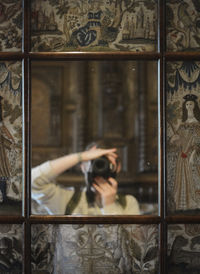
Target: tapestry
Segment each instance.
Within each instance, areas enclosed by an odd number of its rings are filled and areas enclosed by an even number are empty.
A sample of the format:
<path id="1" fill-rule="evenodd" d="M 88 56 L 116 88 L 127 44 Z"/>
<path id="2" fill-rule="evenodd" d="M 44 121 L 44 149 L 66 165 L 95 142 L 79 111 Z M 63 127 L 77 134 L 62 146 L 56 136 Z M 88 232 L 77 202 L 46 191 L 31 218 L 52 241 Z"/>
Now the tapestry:
<path id="1" fill-rule="evenodd" d="M 22 260 L 23 255 L 22 238 L 23 234 L 21 225 L 15 224 L 1 224 L 0 227 L 0 273 L 4 273 L 4 274 L 8 273 L 17 274 L 22 273 Z"/>
<path id="2" fill-rule="evenodd" d="M 195 274 L 199 273 L 200 265 L 200 259 L 199 261 L 200 253 L 200 224 L 175 224 L 168 226 L 168 247 L 167 266 L 168 272 L 166 273 L 173 274 Z"/>
<path id="3" fill-rule="evenodd" d="M 5 0 L 0 2 L 0 50 L 1 52 L 20 51 L 22 50 L 22 1 L 16 0 Z"/>
<path id="4" fill-rule="evenodd" d="M 6 203 L 10 200 L 14 200 L 21 201 L 22 199 L 22 67 L 21 62 L 17 61 L 2 61 L 0 64 L 0 163 L 1 161 L 0 170 L 0 204 Z M 12 215 L 12 212 L 8 213 Z"/>
<path id="5" fill-rule="evenodd" d="M 196 0 L 166 0 L 166 29 L 167 51 L 191 51 L 195 52 L 200 50 L 200 1 Z"/>
<path id="6" fill-rule="evenodd" d="M 158 258 L 159 254 L 158 239 L 158 229 L 156 225 L 32 225 L 32 273 L 40 273 L 79 274 L 83 273 L 114 274 L 133 273 L 137 274 L 146 273 L 159 273 L 159 269 Z"/>
<path id="7" fill-rule="evenodd" d="M 166 97 L 167 98 L 166 115 L 167 139 L 167 198 L 168 204 L 167 204 L 169 213 L 190 213 L 192 214 L 200 208 L 200 145 L 200 111 L 199 107 L 200 101 L 200 62 L 189 61 L 191 62 L 171 62 L 167 63 Z"/>
<path id="8" fill-rule="evenodd" d="M 57 51 L 61 52 L 66 51 L 155 51 L 157 48 L 157 0 L 147 0 L 143 1 L 139 0 L 72 0 L 68 1 L 62 0 L 49 0 L 43 1 L 37 0 L 33 0 L 31 12 L 31 35 L 32 51 Z"/>

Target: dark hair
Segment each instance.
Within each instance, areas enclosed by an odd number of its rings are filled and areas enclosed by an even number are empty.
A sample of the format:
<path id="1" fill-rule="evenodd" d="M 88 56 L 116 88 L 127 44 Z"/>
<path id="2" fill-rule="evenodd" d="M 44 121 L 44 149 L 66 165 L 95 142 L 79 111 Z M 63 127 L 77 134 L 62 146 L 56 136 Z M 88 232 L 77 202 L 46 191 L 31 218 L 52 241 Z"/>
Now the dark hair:
<path id="1" fill-rule="evenodd" d="M 198 102 L 196 100 L 185 100 L 187 101 L 183 102 L 182 109 L 182 122 L 185 122 L 187 120 L 188 116 L 188 112 L 186 108 L 186 103 L 189 101 L 195 102 L 194 103 L 194 108 L 193 110 L 194 116 L 199 122 L 200 120 L 200 109 L 198 105 Z"/>
<path id="2" fill-rule="evenodd" d="M 103 140 L 97 140 L 92 142 L 91 142 L 86 146 L 86 150 L 88 150 L 95 146 L 98 148 L 108 148 L 112 147 L 112 144 Z"/>
<path id="3" fill-rule="evenodd" d="M 91 187 L 88 183 L 88 180 L 87 173 L 85 173 L 85 179 L 87 183 L 86 184 L 86 198 L 89 205 L 89 206 L 93 206 L 95 201 L 95 195 L 93 191 L 92 192 Z M 91 142 L 87 145 L 85 149 L 88 150 L 95 146 L 99 148 L 103 148 L 105 147 L 105 143 L 101 140 L 97 140 L 92 142 Z"/>
<path id="4" fill-rule="evenodd" d="M 93 191 L 91 190 L 91 186 L 88 182 L 88 175 L 87 173 L 83 174 L 85 175 L 86 185 L 86 195 L 87 201 L 89 205 L 89 206 L 93 206 L 95 201 L 95 195 Z M 96 140 L 90 143 L 86 146 L 86 150 L 88 150 L 95 146 L 98 148 L 109 148 L 111 147 L 111 143 L 109 142 L 104 141 L 106 140 Z"/>

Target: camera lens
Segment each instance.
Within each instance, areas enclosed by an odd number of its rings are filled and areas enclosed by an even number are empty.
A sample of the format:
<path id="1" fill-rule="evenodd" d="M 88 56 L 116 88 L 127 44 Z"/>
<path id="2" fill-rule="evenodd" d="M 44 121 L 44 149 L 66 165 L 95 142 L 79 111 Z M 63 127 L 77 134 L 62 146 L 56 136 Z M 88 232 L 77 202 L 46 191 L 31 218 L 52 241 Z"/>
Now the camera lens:
<path id="1" fill-rule="evenodd" d="M 104 169 L 105 167 L 105 162 L 101 160 L 100 160 L 96 162 L 96 168 L 99 169 Z"/>
<path id="2" fill-rule="evenodd" d="M 109 160 L 106 158 L 102 158 L 104 157 L 96 159 L 95 159 L 93 163 L 93 172 L 95 172 L 95 173 L 100 175 L 108 171 L 109 167 Z"/>

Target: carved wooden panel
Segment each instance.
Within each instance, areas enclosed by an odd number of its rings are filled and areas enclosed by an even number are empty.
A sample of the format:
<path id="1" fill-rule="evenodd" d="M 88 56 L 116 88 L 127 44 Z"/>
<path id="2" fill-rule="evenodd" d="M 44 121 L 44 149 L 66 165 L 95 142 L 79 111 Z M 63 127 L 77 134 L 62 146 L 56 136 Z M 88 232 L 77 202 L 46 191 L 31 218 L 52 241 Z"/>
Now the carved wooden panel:
<path id="1" fill-rule="evenodd" d="M 33 143 L 37 146 L 61 146 L 61 117 L 62 85 L 62 72 L 63 74 L 62 67 L 56 65 L 51 67 L 43 66 L 41 71 L 37 69 L 32 68 L 32 111 L 34 112 L 34 116 L 32 118 L 32 126 L 35 129 L 32 133 L 32 137 Z"/>
<path id="2" fill-rule="evenodd" d="M 167 0 L 166 11 L 166 18 L 167 38 L 166 36 L 167 42 L 167 51 L 199 51 L 200 47 L 200 5 L 199 1 L 193 0 L 185 0 L 181 1 Z"/>
<path id="3" fill-rule="evenodd" d="M 22 49 L 22 1 L 20 0 L 13 0 L 7 1 L 9 0 L 5 1 L 1 1 L 0 6 L 0 25 L 1 23 L 0 30 L 0 51 L 2 52 L 9 51 L 21 51 Z"/>
<path id="4" fill-rule="evenodd" d="M 0 208 L 0 214 L 14 214 L 17 209 L 15 202 L 22 200 L 22 78 L 22 69 L 21 62 L 10 61 L 6 62 L 1 61 L 0 64 Z M 6 205 L 8 206 L 6 211 Z M 20 214 L 19 210 L 18 214 Z"/>
<path id="5" fill-rule="evenodd" d="M 21 225 L 13 224 L 1 224 L 0 227 L 0 273 L 8 273 L 17 274 L 22 273 L 22 258 L 23 242 L 22 238 L 23 234 Z"/>
<path id="6" fill-rule="evenodd" d="M 200 208 L 200 172 L 199 168 L 200 158 L 200 119 L 199 98 L 200 94 L 199 90 L 200 84 L 200 63 L 192 61 L 190 62 L 172 62 L 168 63 L 167 70 L 167 122 L 167 180 L 168 209 L 170 213 L 193 213 Z"/>
<path id="7" fill-rule="evenodd" d="M 47 273 L 58 273 L 62 274 L 81 273 L 111 273 L 115 274 L 128 273 L 159 273 L 159 269 L 158 258 L 159 254 L 158 239 L 158 229 L 156 225 L 32 225 L 32 273 L 40 273 L 39 271 Z"/>
<path id="8" fill-rule="evenodd" d="M 84 98 L 85 94 L 85 74 L 84 70 L 85 66 L 84 62 L 32 62 L 32 142 L 33 146 L 32 153 L 32 162 L 33 166 L 41 163 L 47 160 L 56 158 L 65 154 L 83 150 L 85 147 L 85 141 L 84 137 L 85 133 L 85 111 L 86 107 Z"/>
<path id="9" fill-rule="evenodd" d="M 158 150 L 157 145 L 158 135 L 157 130 L 158 124 L 157 119 L 158 115 L 157 102 L 157 62 L 136 62 L 132 61 L 116 62 L 104 62 L 92 62 L 89 64 L 91 68 L 89 76 L 88 97 L 88 130 L 87 137 L 89 143 L 93 140 L 99 140 L 103 139 L 107 146 L 115 146 L 119 148 L 120 156 L 122 160 L 122 172 L 129 178 L 135 177 L 135 181 L 140 180 L 137 176 L 147 171 L 153 171 L 157 172 L 157 166 L 158 160 L 157 156 Z M 150 80 L 154 77 L 154 81 Z"/>
<path id="10" fill-rule="evenodd" d="M 32 2 L 31 19 L 32 51 L 121 51 L 155 51 L 157 48 L 157 0 L 136 1 L 132 0 L 127 1 L 123 0 L 112 1 L 108 0 L 104 1 L 95 0 L 89 1 L 85 0 L 83 1 L 78 0 L 64 1 L 63 0 L 55 1 L 50 0 L 46 1 L 34 0 Z"/>
<path id="11" fill-rule="evenodd" d="M 175 225 L 169 225 L 168 228 L 168 263 L 167 265 L 168 273 L 184 274 L 188 273 L 195 274 L 199 272 L 200 267 L 200 263 L 199 259 L 200 253 L 199 243 L 200 235 L 200 224 L 177 224 Z"/>

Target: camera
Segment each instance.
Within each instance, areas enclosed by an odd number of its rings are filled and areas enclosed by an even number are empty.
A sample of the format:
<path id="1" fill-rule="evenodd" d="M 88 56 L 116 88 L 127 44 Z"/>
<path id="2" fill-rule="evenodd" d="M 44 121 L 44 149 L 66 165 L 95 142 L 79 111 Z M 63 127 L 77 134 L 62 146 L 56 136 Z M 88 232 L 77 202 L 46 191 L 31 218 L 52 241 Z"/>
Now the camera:
<path id="1" fill-rule="evenodd" d="M 103 156 L 98 158 L 97 158 L 91 161 L 91 163 L 89 171 L 87 175 L 88 175 L 88 181 L 89 185 L 93 185 L 91 184 L 95 182 L 94 181 L 95 177 L 102 177 L 105 179 L 109 179 L 107 178 L 111 177 L 115 178 L 116 176 L 116 169 L 112 163 L 111 163 L 107 157 Z"/>

